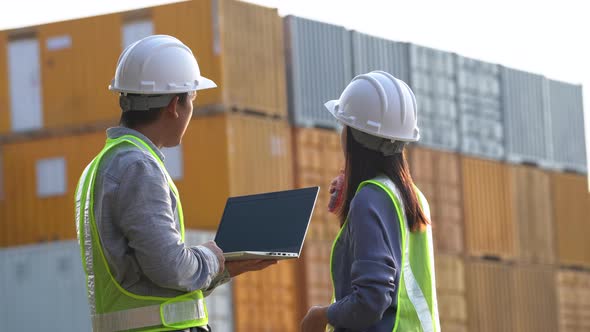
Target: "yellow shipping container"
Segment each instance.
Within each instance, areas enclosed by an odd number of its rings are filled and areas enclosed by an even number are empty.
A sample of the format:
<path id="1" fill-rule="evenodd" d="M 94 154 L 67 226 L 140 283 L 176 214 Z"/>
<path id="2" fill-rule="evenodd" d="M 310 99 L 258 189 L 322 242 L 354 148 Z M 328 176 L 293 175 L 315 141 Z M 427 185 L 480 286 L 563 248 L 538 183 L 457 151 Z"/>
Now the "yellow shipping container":
<path id="1" fill-rule="evenodd" d="M 107 88 L 114 74 L 114 70 L 121 50 L 121 19 L 119 14 L 112 14 L 42 25 L 37 28 L 40 48 L 41 73 L 43 97 L 43 128 L 53 129 L 67 127 L 74 127 L 97 123 L 114 124 L 119 115 L 117 99 Z"/>
<path id="2" fill-rule="evenodd" d="M 0 31 L 0 79 L 0 101 L 0 134 L 8 132 L 10 129 L 10 114 L 9 110 L 10 104 L 9 97 L 8 74 L 8 70 L 7 65 L 8 61 L 7 56 L 8 51 L 7 48 L 7 36 L 5 32 Z"/>
<path id="3" fill-rule="evenodd" d="M 74 220 L 74 205 L 73 198 L 78 179 L 85 166 L 104 145 L 105 136 L 104 131 L 90 134 L 36 140 L 7 144 L 2 147 L 3 152 L 4 198 L 4 214 L 1 219 L 2 238 L 0 237 L 2 247 L 54 240 L 71 239 L 76 238 L 76 230 Z M 44 165 L 49 165 L 47 169 L 50 176 L 39 177 L 43 172 Z M 57 165 L 57 169 L 51 165 Z"/>
<path id="4" fill-rule="evenodd" d="M 558 298 L 559 331 L 568 332 L 574 331 L 577 332 L 590 331 L 590 272 L 563 270 L 557 272 L 557 278 L 556 282 Z"/>
<path id="5" fill-rule="evenodd" d="M 464 265 L 463 259 L 459 256 L 444 254 L 435 254 L 435 269 L 438 305 L 442 331 L 467 331 L 467 318 L 466 287 Z"/>
<path id="6" fill-rule="evenodd" d="M 590 194 L 587 190 L 587 186 L 586 177 L 579 175 L 570 174 L 552 173 L 552 194 L 554 206 L 554 217 L 557 234 L 557 245 L 559 262 L 564 265 L 583 266 L 590 267 L 590 242 L 587 237 L 590 232 Z"/>
<path id="7" fill-rule="evenodd" d="M 234 0 L 193 0 L 189 1 L 159 6 L 152 9 L 155 32 L 176 36 L 190 47 L 196 56 L 203 74 L 216 82 L 220 88 L 201 92 L 198 101 L 199 105 L 222 104 L 227 107 L 255 111 L 283 117 L 287 116 L 286 103 L 286 87 L 282 21 L 276 10 Z"/>

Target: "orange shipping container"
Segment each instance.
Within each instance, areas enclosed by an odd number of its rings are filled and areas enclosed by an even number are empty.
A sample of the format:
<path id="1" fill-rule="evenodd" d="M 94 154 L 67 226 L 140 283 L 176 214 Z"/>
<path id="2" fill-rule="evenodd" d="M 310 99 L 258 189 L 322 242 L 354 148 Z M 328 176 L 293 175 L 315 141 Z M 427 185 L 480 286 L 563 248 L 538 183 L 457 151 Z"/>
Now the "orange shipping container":
<path id="1" fill-rule="evenodd" d="M 559 263 L 566 265 L 583 266 L 590 267 L 590 242 L 587 237 L 590 232 L 590 194 L 587 190 L 587 182 L 586 177 L 578 175 L 568 174 L 552 173 L 552 192 L 554 207 L 554 217 L 557 234 L 557 244 Z"/>
<path id="2" fill-rule="evenodd" d="M 227 107 L 255 111 L 283 117 L 287 117 L 286 102 L 286 87 L 282 23 L 276 9 L 267 8 L 234 0 L 195 0 L 154 7 L 152 10 L 155 32 L 174 35 L 187 44 L 192 49 L 196 56 L 203 74 L 216 82 L 220 88 L 201 92 L 197 102 L 201 105 L 222 104 Z"/>
<path id="3" fill-rule="evenodd" d="M 464 248 L 463 241 L 463 212 L 461 186 L 461 165 L 457 154 L 446 152 L 441 152 L 413 146 L 409 151 L 408 156 L 412 177 L 429 202 L 433 228 L 433 235 L 436 249 L 448 253 L 462 253 Z"/>
<path id="4" fill-rule="evenodd" d="M 496 262 L 478 261 L 467 261 L 466 267 L 468 312 L 469 320 L 469 331 L 476 331 L 480 332 L 513 331 L 515 317 L 515 313 L 512 307 L 512 302 L 513 290 L 511 269 L 509 266 Z"/>
<path id="5" fill-rule="evenodd" d="M 559 331 L 566 332 L 581 332 L 590 330 L 590 273 L 584 272 L 562 270 L 558 272 L 557 282 L 559 322 Z"/>
<path id="6" fill-rule="evenodd" d="M 459 256 L 440 254 L 435 255 L 435 272 L 437 285 L 437 294 L 440 322 L 441 320 L 441 330 L 451 332 L 467 331 L 467 309 L 465 293 L 466 292 L 464 264 L 463 259 Z"/>
<path id="7" fill-rule="evenodd" d="M 194 118 L 191 122 L 181 144 L 182 158 L 182 168 L 186 171 L 175 182 L 182 198 L 186 226 L 191 228 L 208 229 L 216 229 L 220 220 L 227 197 L 272 191 L 293 189 L 293 171 L 291 145 L 291 133 L 287 122 L 264 117 L 227 113 Z"/>
<path id="8" fill-rule="evenodd" d="M 3 153 L 4 193 L 5 199 L 4 214 L 0 220 L 2 233 L 0 246 L 4 247 L 53 240 L 72 239 L 76 237 L 73 196 L 77 182 L 84 168 L 104 145 L 105 137 L 104 131 L 90 134 L 36 140 L 7 144 L 2 147 Z"/>
<path id="9" fill-rule="evenodd" d="M 523 332 L 534 331 L 557 331 L 557 310 L 555 280 L 555 274 L 552 267 L 536 265 L 526 265 L 514 268 L 513 285 L 513 305 L 515 325 L 511 331 Z"/>
<path id="10" fill-rule="evenodd" d="M 43 127 L 52 129 L 100 123 L 112 125 L 118 118 L 119 114 L 117 101 L 114 95 L 107 88 L 113 76 L 121 46 L 121 17 L 117 14 L 113 14 L 42 25 L 37 28 L 40 48 L 41 73 L 43 97 Z"/>
<path id="11" fill-rule="evenodd" d="M 518 228 L 519 240 L 519 250 L 521 259 L 526 262 L 535 263 L 552 264 L 555 260 L 555 254 L 553 220 L 553 207 L 551 197 L 550 177 L 546 172 L 532 167 L 514 165 L 510 167 L 510 186 L 514 220 Z"/>
<path id="12" fill-rule="evenodd" d="M 235 278 L 233 283 L 234 295 L 234 326 L 236 332 L 261 331 L 281 331 L 294 332 L 299 331 L 299 293 L 296 287 L 296 261 L 282 261 L 276 265 L 262 271 L 248 273 Z"/>
<path id="13" fill-rule="evenodd" d="M 512 204 L 510 196 L 509 169 L 507 165 L 497 162 L 482 160 L 462 156 L 463 188 L 465 232 L 467 251 L 470 255 L 481 256 L 492 256 L 510 259 L 517 257 L 517 228 L 513 221 Z"/>
<path id="14" fill-rule="evenodd" d="M 7 55 L 8 51 L 7 46 L 7 36 L 5 32 L 0 31 L 0 77 L 3 79 L 0 79 L 0 134 L 7 133 L 10 129 L 10 115 L 9 111 L 10 103 L 9 99 L 8 72 L 7 64 L 8 62 Z"/>

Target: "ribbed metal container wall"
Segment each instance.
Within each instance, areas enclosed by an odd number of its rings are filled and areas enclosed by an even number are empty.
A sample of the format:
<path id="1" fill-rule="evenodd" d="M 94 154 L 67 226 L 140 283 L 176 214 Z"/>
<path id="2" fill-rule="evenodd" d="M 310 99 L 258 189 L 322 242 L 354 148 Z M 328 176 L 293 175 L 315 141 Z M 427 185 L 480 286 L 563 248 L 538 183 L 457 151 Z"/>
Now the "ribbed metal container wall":
<path id="1" fill-rule="evenodd" d="M 2 247 L 65 239 L 76 239 L 76 229 L 74 221 L 74 204 L 73 197 L 79 177 L 86 166 L 104 145 L 105 137 L 104 131 L 81 135 L 34 140 L 3 145 L 5 208 L 5 216 L 2 220 L 2 231 L 0 235 L 0 243 Z M 52 160 L 63 161 L 63 169 L 56 170 L 49 167 L 49 174 L 42 175 L 43 162 Z M 46 184 L 54 192 L 47 192 Z"/>
<path id="2" fill-rule="evenodd" d="M 121 49 L 121 20 L 119 14 L 113 14 L 42 25 L 37 28 L 41 53 L 41 72 L 43 96 L 43 127 L 52 129 L 103 122 L 110 125 L 115 123 L 119 115 L 116 98 L 107 88 L 114 75 L 114 71 Z"/>
<path id="3" fill-rule="evenodd" d="M 469 323 L 469 331 L 487 332 L 506 331 L 513 331 L 516 315 L 513 309 L 513 293 L 514 293 L 511 268 L 501 263 L 484 261 L 466 261 L 467 296 Z"/>
<path id="4" fill-rule="evenodd" d="M 283 261 L 274 266 L 259 272 L 252 272 L 236 277 L 233 282 L 235 310 L 235 332 L 260 331 L 283 331 L 292 332 L 299 331 L 299 313 L 300 309 L 298 299 L 300 295 L 297 289 L 295 269 L 296 261 Z"/>
<path id="5" fill-rule="evenodd" d="M 222 70 L 221 66 L 222 60 L 221 42 L 218 1 L 212 0 L 200 0 L 198 1 L 187 1 L 158 6 L 151 8 L 151 15 L 154 25 L 155 34 L 166 34 L 174 36 L 187 45 L 192 51 L 197 59 L 202 75 L 211 79 L 222 88 L 210 89 L 200 91 L 196 103 L 198 105 L 222 104 L 222 90 L 224 83 L 222 79 Z"/>
<path id="6" fill-rule="evenodd" d="M 90 317 L 79 247 L 76 240 L 54 243 L 19 247 L 0 250 L 0 292 L 2 296 L 0 300 L 0 320 L 3 331 L 13 331 L 18 330 L 31 331 L 38 330 L 71 332 L 84 331 L 91 331 Z"/>
<path id="7" fill-rule="evenodd" d="M 556 228 L 557 238 L 557 253 L 559 261 L 562 265 L 569 265 L 590 267 L 590 242 L 586 236 L 590 233 L 590 192 L 588 194 L 586 178 L 582 176 L 570 174 L 552 173 L 552 193 L 554 208 L 554 215 L 553 216 Z"/>
<path id="8" fill-rule="evenodd" d="M 555 233 L 553 221 L 553 203 L 551 195 L 551 183 L 549 173 L 532 167 L 514 165 L 509 167 L 510 187 L 512 206 L 512 216 L 518 228 L 518 242 L 520 260 L 531 263 L 551 264 L 555 263 Z"/>
<path id="9" fill-rule="evenodd" d="M 510 193 L 509 170 L 507 165 L 497 162 L 476 159 L 468 157 L 462 157 L 464 213 L 466 248 L 468 254 L 476 256 L 491 256 L 509 259 L 516 258 L 518 249 L 517 238 L 518 240 L 517 228 L 514 222 L 512 213 L 513 209 Z"/>
<path id="10" fill-rule="evenodd" d="M 501 67 L 501 76 L 502 95 L 504 115 L 506 148 L 506 156 L 509 161 L 520 163 L 525 162 L 533 163 L 537 165 L 549 166 L 552 152 L 551 129 L 548 116 L 548 94 L 546 80 L 542 76 L 504 67 Z"/>
<path id="11" fill-rule="evenodd" d="M 460 151 L 465 154 L 500 160 L 505 157 L 504 144 L 504 130 L 499 71 L 498 65 L 484 62 L 460 56 L 457 56 L 457 95 L 460 124 L 459 128 L 461 140 Z"/>
<path id="12" fill-rule="evenodd" d="M 220 8 L 219 19 L 222 39 L 221 43 L 223 64 L 222 68 L 223 78 L 221 87 L 224 94 L 224 103 L 228 106 L 257 111 L 279 116 L 286 117 L 287 113 L 285 59 L 282 21 L 276 9 L 267 8 L 234 0 L 220 0 L 219 4 Z"/>
<path id="13" fill-rule="evenodd" d="M 560 270 L 557 274 L 557 283 L 556 283 L 558 295 L 559 331 L 564 332 L 581 332 L 590 330 L 590 273 L 564 270 Z"/>
<path id="14" fill-rule="evenodd" d="M 7 53 L 8 53 L 7 46 L 7 37 L 5 32 L 0 32 L 0 75 L 3 79 L 0 80 L 0 135 L 4 134 L 10 131 L 9 92 L 8 82 Z"/>
<path id="15" fill-rule="evenodd" d="M 558 330 L 557 299 L 555 284 L 555 272 L 552 267 L 535 265 L 525 265 L 513 267 L 513 284 L 512 288 L 513 294 L 513 305 L 515 325 L 510 331 L 526 332 L 531 331 L 543 331 L 550 332 Z M 498 319 L 502 319 L 501 315 Z"/>
<path id="16" fill-rule="evenodd" d="M 320 126 L 321 127 L 336 128 L 336 122 L 323 105 L 329 100 L 338 99 L 343 90 L 353 77 L 351 32 L 342 27 L 314 21 L 294 16 L 289 16 L 284 19 L 285 31 L 289 105 L 290 117 L 293 124 L 300 127 Z"/>
<path id="17" fill-rule="evenodd" d="M 344 166 L 344 159 L 339 134 L 331 130 L 304 128 L 295 128 L 293 132 L 296 186 L 301 187 L 315 186 L 320 185 L 320 191 L 306 239 L 302 256 L 297 265 L 298 273 L 298 287 L 301 291 L 301 304 L 305 308 L 315 305 L 324 305 L 330 303 L 332 295 L 332 288 L 329 263 L 332 244 L 340 227 L 338 219 L 335 214 L 328 212 L 327 207 L 330 199 L 329 190 L 329 184 Z"/>
<path id="18" fill-rule="evenodd" d="M 180 178 L 175 180 L 181 196 L 184 203 L 183 207 L 186 227 L 202 229 L 216 229 L 221 218 L 227 197 L 279 190 L 285 190 L 293 188 L 293 171 L 290 128 L 286 122 L 263 117 L 234 114 L 222 114 L 213 116 L 197 117 L 192 120 L 182 142 L 183 168 L 187 172 Z"/>
<path id="19" fill-rule="evenodd" d="M 209 324 L 215 331 L 226 332 L 230 332 L 234 331 L 234 318 L 233 313 L 234 309 L 232 291 L 232 283 L 230 282 L 214 289 L 214 291 L 204 299 L 207 305 Z M 188 246 L 196 246 L 204 243 L 208 241 L 213 240 L 215 236 L 214 232 L 190 229 L 185 231 L 185 244 Z"/>
<path id="20" fill-rule="evenodd" d="M 460 253 L 464 252 L 463 207 L 461 169 L 461 162 L 458 154 L 437 151 L 419 147 L 412 147 L 407 155 L 413 179 L 417 185 L 426 197 L 429 203 L 433 228 L 433 234 L 436 250 L 447 253 Z"/>
<path id="21" fill-rule="evenodd" d="M 584 116 L 582 92 L 582 86 L 551 80 L 549 80 L 549 95 L 550 103 L 549 107 L 552 132 L 553 159 L 555 166 L 561 169 L 567 169 L 587 173 L 585 140 L 584 131 Z"/>
<path id="22" fill-rule="evenodd" d="M 402 80 L 407 83 L 409 82 L 408 44 L 389 40 L 353 31 L 352 36 L 353 66 L 354 75 L 358 75 L 370 72 L 376 70 L 383 70 Z"/>
<path id="23" fill-rule="evenodd" d="M 459 125 L 456 97 L 457 86 L 456 81 L 456 70 L 454 54 L 410 44 L 409 49 L 410 77 L 410 85 L 415 93 L 419 113 L 418 124 L 420 128 L 420 144 L 432 147 L 455 151 L 459 148 Z"/>
<path id="24" fill-rule="evenodd" d="M 441 331 L 467 332 L 467 321 L 468 323 L 466 296 L 465 267 L 463 259 L 459 256 L 440 254 L 435 255 L 435 268 L 438 306 L 441 325 Z"/>

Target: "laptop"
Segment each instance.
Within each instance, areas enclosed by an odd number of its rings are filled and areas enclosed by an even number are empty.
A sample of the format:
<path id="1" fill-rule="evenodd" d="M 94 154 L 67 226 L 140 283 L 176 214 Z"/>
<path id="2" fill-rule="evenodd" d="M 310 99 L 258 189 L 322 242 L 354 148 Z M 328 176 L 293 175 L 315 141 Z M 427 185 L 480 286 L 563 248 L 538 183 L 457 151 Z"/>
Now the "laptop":
<path id="1" fill-rule="evenodd" d="M 215 243 L 223 250 L 226 261 L 256 259 L 291 259 L 299 257 L 319 192 L 319 186 L 306 188 L 237 197 L 232 197 L 227 200 L 223 215 L 215 237 Z"/>

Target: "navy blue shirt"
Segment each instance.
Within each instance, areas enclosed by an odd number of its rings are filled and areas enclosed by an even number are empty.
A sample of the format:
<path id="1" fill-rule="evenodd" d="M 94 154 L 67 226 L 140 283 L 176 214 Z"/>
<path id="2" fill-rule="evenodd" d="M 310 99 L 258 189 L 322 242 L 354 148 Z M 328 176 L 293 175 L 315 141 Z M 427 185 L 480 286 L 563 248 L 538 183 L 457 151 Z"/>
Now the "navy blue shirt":
<path id="1" fill-rule="evenodd" d="M 391 199 L 385 191 L 379 187 L 370 184 L 365 186 L 356 194 L 351 203 L 347 223 L 336 244 L 333 259 L 333 274 L 337 301 L 330 306 L 327 313 L 330 324 L 336 328 L 336 332 L 355 331 L 378 332 L 391 332 L 394 328 L 401 261 L 401 237 L 398 217 Z"/>

